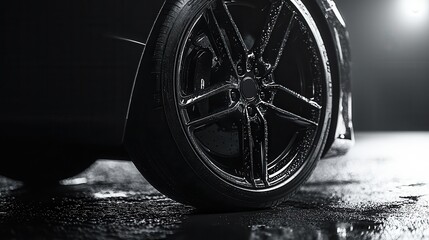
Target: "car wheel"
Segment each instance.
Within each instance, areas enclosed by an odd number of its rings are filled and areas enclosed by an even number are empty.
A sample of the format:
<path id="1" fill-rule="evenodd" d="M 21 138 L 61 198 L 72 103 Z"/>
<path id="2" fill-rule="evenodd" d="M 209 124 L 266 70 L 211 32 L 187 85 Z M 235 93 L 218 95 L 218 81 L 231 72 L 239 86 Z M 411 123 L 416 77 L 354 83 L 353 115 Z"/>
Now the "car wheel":
<path id="1" fill-rule="evenodd" d="M 218 0 L 214 1 L 198 0 L 178 0 L 167 2 L 160 19 L 164 24 L 154 31 L 159 35 L 153 46 L 153 73 L 149 83 L 139 92 L 139 86 L 135 89 L 128 133 L 127 146 L 133 161 L 147 179 L 163 193 L 183 203 L 203 208 L 221 208 L 234 209 L 270 207 L 282 202 L 296 190 L 309 176 L 321 155 L 327 138 L 332 108 L 331 78 L 328 57 L 318 23 L 321 19 L 315 19 L 304 3 L 299 0 Z"/>
<path id="2" fill-rule="evenodd" d="M 2 153 L 4 157 L 0 165 L 0 174 L 16 180 L 22 181 L 28 186 L 37 187 L 39 188 L 57 184 L 59 180 L 68 178 L 78 174 L 86 169 L 96 160 L 95 155 L 85 148 L 78 146 L 67 146 L 55 144 L 45 144 L 18 142 L 4 142 L 1 144 L 4 149 Z"/>

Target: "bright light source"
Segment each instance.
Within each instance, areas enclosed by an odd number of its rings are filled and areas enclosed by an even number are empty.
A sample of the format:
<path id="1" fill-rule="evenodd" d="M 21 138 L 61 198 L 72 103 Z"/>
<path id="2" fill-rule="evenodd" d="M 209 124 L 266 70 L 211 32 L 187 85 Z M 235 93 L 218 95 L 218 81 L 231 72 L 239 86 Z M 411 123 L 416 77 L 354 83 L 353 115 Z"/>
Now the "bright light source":
<path id="1" fill-rule="evenodd" d="M 408 8 L 412 13 L 417 14 L 423 10 L 424 6 L 424 4 L 425 0 L 407 0 L 408 4 Z"/>
<path id="2" fill-rule="evenodd" d="M 399 0 L 399 10 L 401 14 L 397 15 L 406 22 L 414 24 L 421 22 L 422 22 L 427 18 L 429 5 L 429 0 Z"/>

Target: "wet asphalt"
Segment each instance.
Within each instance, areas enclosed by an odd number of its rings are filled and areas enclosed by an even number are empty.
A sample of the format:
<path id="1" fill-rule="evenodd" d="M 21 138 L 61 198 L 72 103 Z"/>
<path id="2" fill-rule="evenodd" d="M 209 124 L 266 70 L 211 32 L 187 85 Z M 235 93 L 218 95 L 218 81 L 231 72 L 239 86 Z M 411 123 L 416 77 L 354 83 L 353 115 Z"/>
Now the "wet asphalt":
<path id="1" fill-rule="evenodd" d="M 334 158 L 321 161 L 309 181 L 289 200 L 278 207 L 261 211 L 226 213 L 205 213 L 175 202 L 165 197 L 148 184 L 131 162 L 99 160 L 89 169 L 80 175 L 70 179 L 62 181 L 60 185 L 47 190 L 32 190 L 25 187 L 20 183 L 0 176 L 0 239 L 165 239 L 369 239 L 429 239 L 429 133 L 359 133 L 357 137 L 356 145 L 346 157 Z"/>

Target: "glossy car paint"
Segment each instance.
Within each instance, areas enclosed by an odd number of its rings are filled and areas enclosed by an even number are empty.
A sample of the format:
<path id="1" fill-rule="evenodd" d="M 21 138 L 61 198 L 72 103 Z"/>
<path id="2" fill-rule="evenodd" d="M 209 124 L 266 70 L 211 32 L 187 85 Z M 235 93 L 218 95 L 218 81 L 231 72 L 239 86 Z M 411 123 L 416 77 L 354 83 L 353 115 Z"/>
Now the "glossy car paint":
<path id="1" fill-rule="evenodd" d="M 0 140 L 53 141 L 69 144 L 80 144 L 95 145 L 107 148 L 123 146 L 125 131 L 135 131 L 139 121 L 148 120 L 146 115 L 136 113 L 144 106 L 139 99 L 146 89 L 155 87 L 150 82 L 152 47 L 156 42 L 156 35 L 151 33 L 152 28 L 157 29 L 162 23 L 155 21 L 165 1 L 139 0 L 122 1 L 108 0 L 42 1 L 17 0 L 4 3 L 1 9 L 1 25 L 2 32 L 0 54 Z M 329 0 L 314 0 L 315 9 L 329 22 L 324 27 L 335 46 L 328 46 L 331 55 L 337 58 L 339 62 L 332 63 L 334 100 L 338 106 L 339 112 L 333 115 L 330 137 L 326 147 L 327 156 L 345 153 L 352 141 L 350 77 L 350 57 L 346 30 L 333 2 Z"/>

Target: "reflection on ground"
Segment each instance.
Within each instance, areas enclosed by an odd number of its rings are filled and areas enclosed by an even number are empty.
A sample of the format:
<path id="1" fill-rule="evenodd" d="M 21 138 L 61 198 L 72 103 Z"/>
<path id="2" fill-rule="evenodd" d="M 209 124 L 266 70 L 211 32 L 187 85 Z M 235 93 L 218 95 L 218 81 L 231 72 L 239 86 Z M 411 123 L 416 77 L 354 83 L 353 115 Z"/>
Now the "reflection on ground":
<path id="1" fill-rule="evenodd" d="M 130 162 L 99 161 L 87 171 L 79 176 L 63 181 L 61 185 L 47 190 L 33 190 L 27 189 L 17 182 L 0 177 L 0 237 L 5 238 L 97 238 L 156 239 L 162 238 L 179 239 L 369 239 L 416 239 L 429 238 L 429 175 L 427 171 L 429 167 L 429 133 L 383 133 L 381 134 L 358 134 L 356 145 L 348 156 L 342 158 L 322 160 L 311 178 L 294 197 L 277 208 L 253 212 L 221 213 L 211 213 L 199 212 L 192 208 L 174 202 L 161 195 L 144 180 Z"/>

